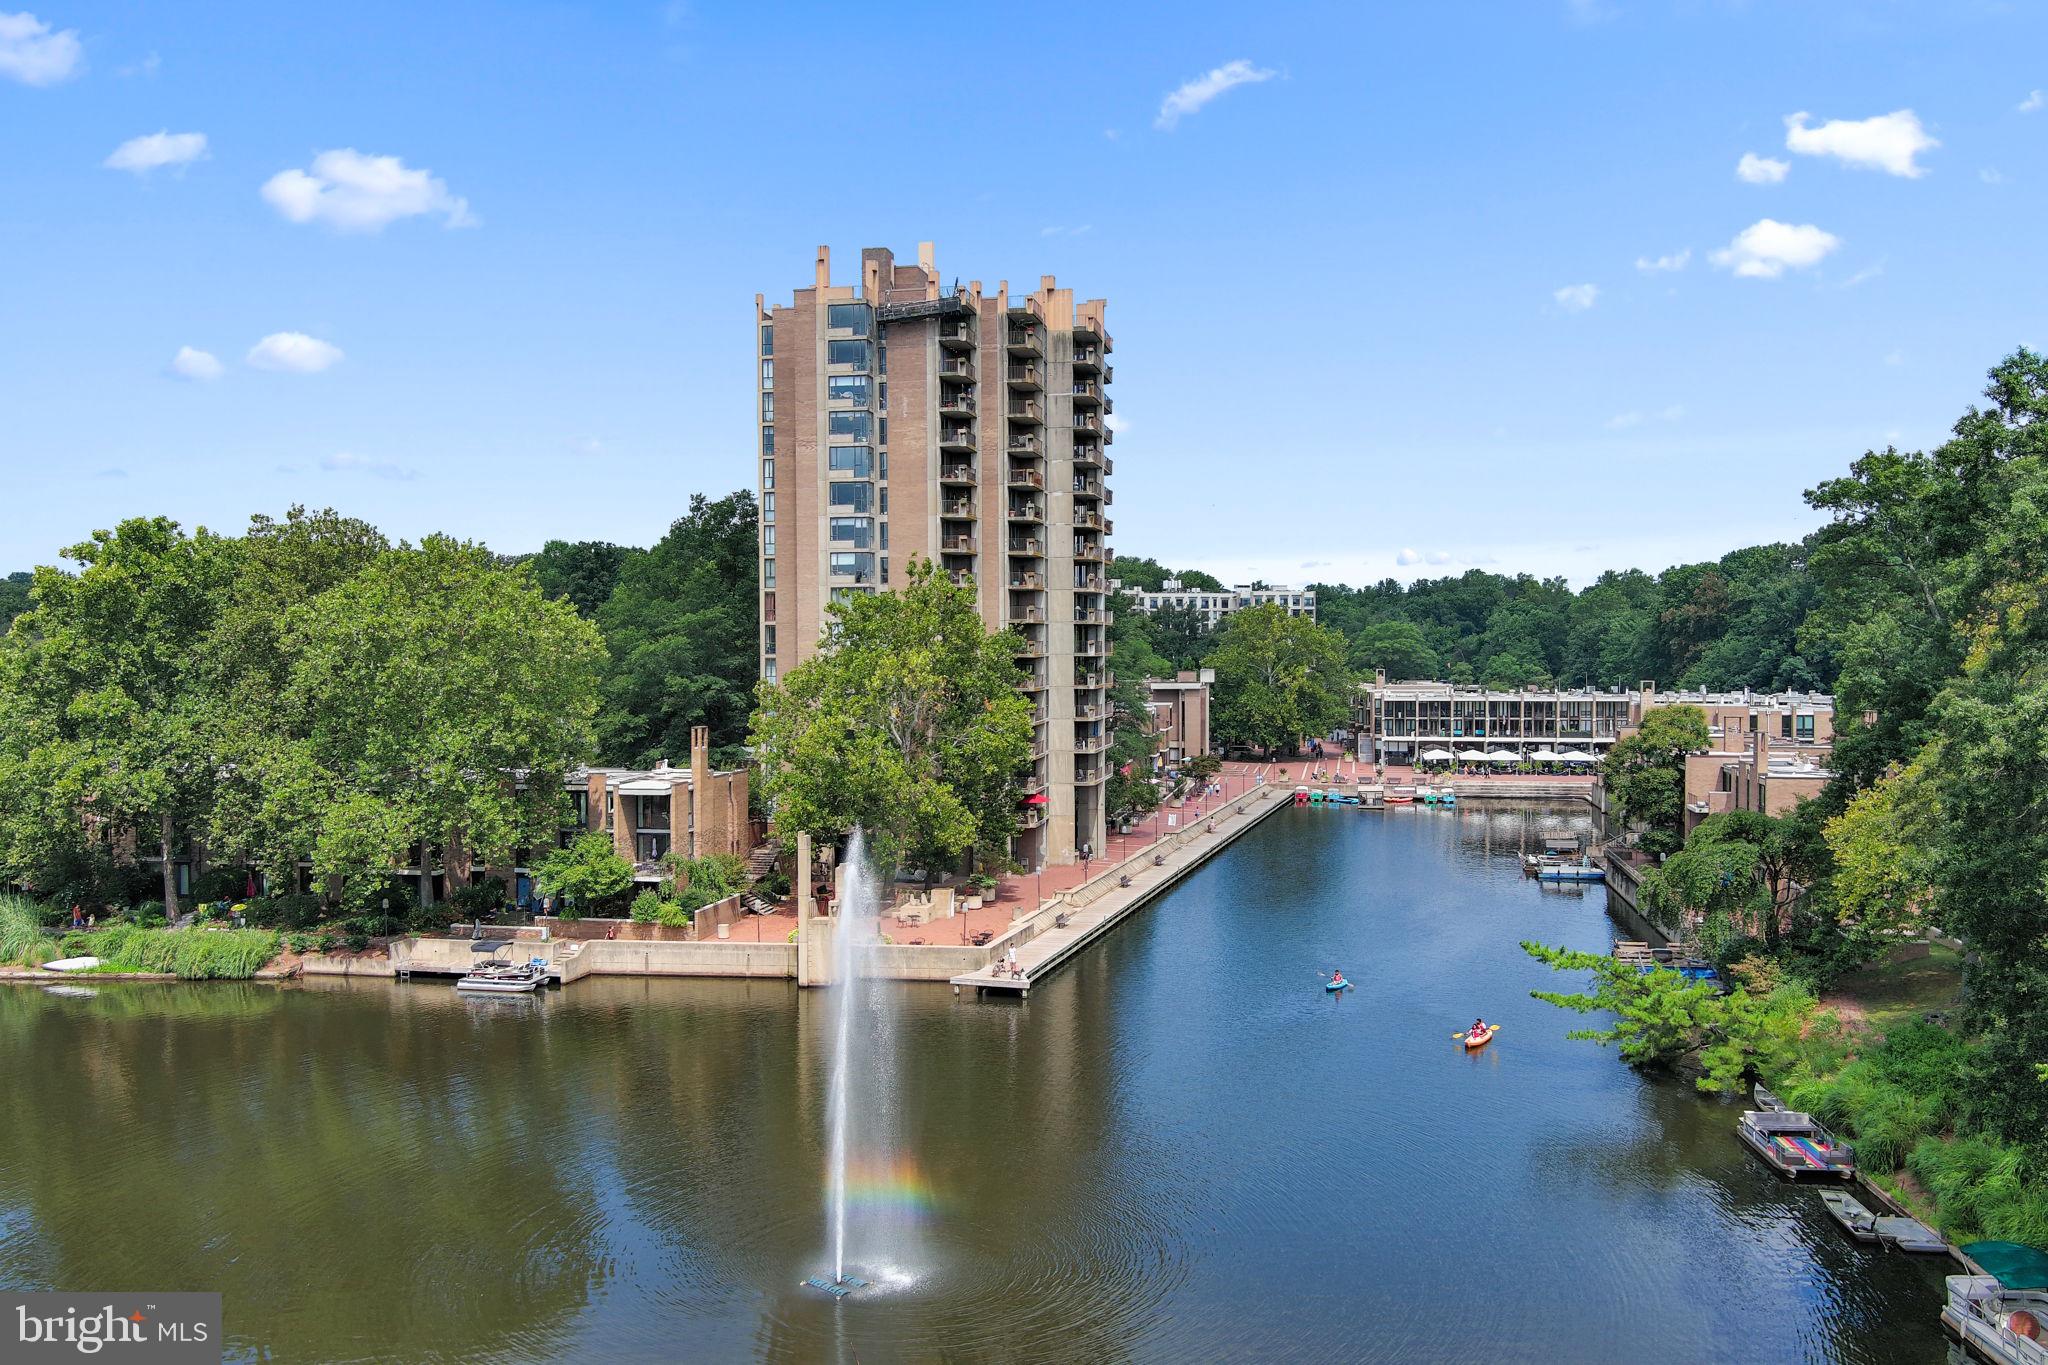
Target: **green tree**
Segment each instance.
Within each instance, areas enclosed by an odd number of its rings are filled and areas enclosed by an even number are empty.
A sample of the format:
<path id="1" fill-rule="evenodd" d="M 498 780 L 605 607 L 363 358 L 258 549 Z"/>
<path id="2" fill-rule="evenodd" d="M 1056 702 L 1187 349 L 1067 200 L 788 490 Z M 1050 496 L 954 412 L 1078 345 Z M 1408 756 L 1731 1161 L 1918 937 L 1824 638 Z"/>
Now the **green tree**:
<path id="1" fill-rule="evenodd" d="M 1559 971 L 1590 971 L 1593 989 L 1586 992 L 1531 991 L 1532 997 L 1580 1014 L 1607 1013 L 1614 1017 L 1606 1027 L 1572 1030 L 1567 1037 L 1616 1045 L 1623 1060 L 1639 1068 L 1668 1069 L 1703 1046 L 1714 1015 L 1717 992 L 1712 983 L 1691 981 L 1674 970 L 1641 971 L 1635 964 L 1618 961 L 1609 955 L 1582 952 L 1525 941 L 1521 946 L 1532 957 Z"/>
<path id="2" fill-rule="evenodd" d="M 1150 615 L 1149 643 L 1159 656 L 1165 659 L 1173 671 L 1201 667 L 1213 649 L 1217 633 L 1211 630 L 1203 614 L 1191 606 L 1175 605 L 1160 608 Z"/>
<path id="3" fill-rule="evenodd" d="M 1221 741 L 1269 750 L 1294 744 L 1306 736 L 1321 736 L 1349 719 L 1352 684 L 1341 637 L 1306 616 L 1292 616 L 1275 604 L 1235 611 L 1226 620 L 1209 663 L 1216 671 L 1214 732 Z"/>
<path id="4" fill-rule="evenodd" d="M 1423 680 L 1437 678 L 1441 668 L 1440 660 L 1418 626 L 1407 620 L 1384 620 L 1365 625 L 1351 637 L 1348 654 L 1351 667 L 1364 675 L 1382 669 L 1390 680 Z"/>
<path id="5" fill-rule="evenodd" d="M 1683 842 L 1685 756 L 1709 749 L 1710 737 L 1704 712 L 1694 706 L 1674 705 L 1649 709 L 1638 732 L 1614 744 L 1602 763 L 1602 774 L 1609 800 L 1625 823 L 1644 826 L 1642 845 L 1654 854 L 1674 853 Z"/>
<path id="6" fill-rule="evenodd" d="M 18 620 L 0 648 L 0 865 L 32 884 L 86 853 L 86 844 L 134 837 L 161 857 L 162 898 L 169 914 L 176 914 L 175 855 L 196 814 L 203 811 L 218 764 L 207 747 L 201 647 L 218 617 L 238 546 L 203 530 L 188 536 L 171 520 L 135 518 L 64 551 L 81 569 L 74 575 L 43 567 L 34 575 L 35 606 Z"/>
<path id="7" fill-rule="evenodd" d="M 1824 833 L 1833 861 L 1832 902 L 1840 919 L 1868 934 L 1885 935 L 1928 926 L 1936 895 L 1932 837 L 1941 820 L 1927 771 L 1928 755 L 1903 770 L 1880 779 L 1876 784 L 1851 798 L 1842 813 L 1827 822 Z"/>
<path id="8" fill-rule="evenodd" d="M 687 756 L 691 728 L 707 725 L 717 763 L 739 763 L 758 670 L 758 581 L 757 510 L 753 494 L 743 491 L 715 500 L 694 494 L 687 512 L 655 546 L 624 561 L 615 587 L 596 615 L 612 659 L 604 674 L 598 730 L 600 755 L 607 761 L 635 767 Z"/>
<path id="9" fill-rule="evenodd" d="M 0 634 L 4 634 L 15 618 L 28 610 L 32 604 L 31 589 L 33 575 L 24 571 L 17 571 L 0 578 Z"/>
<path id="10" fill-rule="evenodd" d="M 1817 834 L 1810 822 L 1771 816 L 1751 810 L 1736 810 L 1709 816 L 1694 830 L 1681 849 L 1643 875 L 1642 894 L 1646 910 L 1670 923 L 1687 912 L 1704 916 L 1709 943 L 1725 943 L 1738 936 L 1756 936 L 1774 948 L 1781 937 L 1796 888 L 1795 871 L 1814 868 L 1817 854 L 1808 841 Z"/>
<path id="11" fill-rule="evenodd" d="M 406 862 L 409 845 L 419 845 L 423 862 L 438 846 L 452 885 L 466 885 L 472 860 L 507 865 L 519 847 L 550 842 L 559 826 L 565 774 L 589 756 L 603 646 L 594 628 L 565 603 L 543 598 L 526 569 L 502 565 L 480 546 L 431 536 L 420 545 L 385 551 L 363 571 L 291 612 L 285 641 L 294 661 L 283 703 L 303 734 L 294 765 L 304 795 L 315 803 L 302 826 L 318 833 L 309 851 L 317 874 L 342 877 Z M 431 897 L 431 882 L 422 878 L 422 903 Z"/>
<path id="12" fill-rule="evenodd" d="M 564 918 L 580 918 L 589 913 L 614 906 L 633 887 L 634 869 L 615 849 L 611 835 L 604 831 L 590 831 L 547 853 L 534 867 L 534 885 L 545 896 L 567 898 Z"/>
<path id="13" fill-rule="evenodd" d="M 901 591 L 857 594 L 829 606 L 828 645 L 773 684 L 762 684 L 751 731 L 779 833 L 832 840 L 859 825 L 887 860 L 934 871 L 971 852 L 984 863 L 1002 862 L 1016 827 L 1021 775 L 1031 762 L 1033 715 L 1030 702 L 1018 690 L 1017 635 L 987 632 L 979 617 L 972 588 L 956 584 L 927 560 L 912 560 Z"/>
<path id="14" fill-rule="evenodd" d="M 550 539 L 529 562 L 536 584 L 547 597 L 567 601 L 584 617 L 593 618 L 610 598 L 625 565 L 642 551 L 601 541 L 570 542 Z"/>

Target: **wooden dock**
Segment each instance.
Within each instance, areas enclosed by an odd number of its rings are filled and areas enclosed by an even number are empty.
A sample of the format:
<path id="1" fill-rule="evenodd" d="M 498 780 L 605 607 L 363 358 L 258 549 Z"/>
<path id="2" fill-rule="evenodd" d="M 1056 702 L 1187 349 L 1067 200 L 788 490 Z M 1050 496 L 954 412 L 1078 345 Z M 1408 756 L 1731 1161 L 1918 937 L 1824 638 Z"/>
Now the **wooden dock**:
<path id="1" fill-rule="evenodd" d="M 965 988 L 1027 996 L 1031 988 L 1138 909 L 1188 875 L 1246 831 L 1276 811 L 1293 805 L 1290 790 L 1264 787 L 1240 796 L 1164 846 L 1150 846 L 1076 891 L 1090 898 L 1059 909 L 1053 924 L 1016 949 L 1020 975 L 1011 976 L 1000 958 L 987 969 L 950 978 L 956 995 Z M 1118 884 L 1126 876 L 1130 886 Z"/>

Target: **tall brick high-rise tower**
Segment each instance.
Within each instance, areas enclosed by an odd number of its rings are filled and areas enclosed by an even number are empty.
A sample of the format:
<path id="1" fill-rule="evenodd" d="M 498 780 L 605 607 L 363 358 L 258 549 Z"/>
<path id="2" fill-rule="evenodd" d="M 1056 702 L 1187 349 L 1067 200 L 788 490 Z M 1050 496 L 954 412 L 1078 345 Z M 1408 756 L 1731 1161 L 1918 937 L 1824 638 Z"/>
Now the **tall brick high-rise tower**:
<path id="1" fill-rule="evenodd" d="M 857 284 L 832 284 L 829 248 L 819 247 L 813 284 L 772 310 L 756 295 L 760 436 L 762 677 L 772 680 L 816 651 L 830 601 L 838 594 L 887 590 L 913 557 L 928 557 L 959 581 L 973 583 L 982 617 L 993 628 L 1012 627 L 1026 640 L 1024 688 L 1037 709 L 1036 754 L 1016 858 L 1027 867 L 1064 862 L 1105 847 L 1104 787 L 1109 740 L 1108 537 L 1111 346 L 1102 299 L 1079 303 L 1047 275 L 1034 291 L 1013 296 L 1005 282 L 986 294 L 980 283 L 941 285 L 931 243 L 924 243 L 915 266 L 899 264 L 888 249 L 865 249 Z"/>

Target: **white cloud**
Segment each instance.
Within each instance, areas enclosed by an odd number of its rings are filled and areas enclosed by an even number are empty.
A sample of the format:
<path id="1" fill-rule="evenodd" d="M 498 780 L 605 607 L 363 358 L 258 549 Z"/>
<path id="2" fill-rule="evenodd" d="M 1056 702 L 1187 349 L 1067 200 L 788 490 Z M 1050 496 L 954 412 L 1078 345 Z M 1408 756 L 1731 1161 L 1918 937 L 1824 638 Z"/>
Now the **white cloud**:
<path id="1" fill-rule="evenodd" d="M 1739 161 L 1735 172 L 1738 179 L 1751 184 L 1775 184 L 1783 182 L 1789 173 L 1790 162 L 1761 156 L 1746 151 Z"/>
<path id="2" fill-rule="evenodd" d="M 1131 429 L 1126 419 L 1114 413 L 1105 416 L 1103 420 L 1104 425 L 1108 430 L 1120 434 L 1125 434 Z"/>
<path id="3" fill-rule="evenodd" d="M 417 471 L 400 465 L 393 461 L 372 458 L 345 451 L 324 457 L 320 462 L 320 468 L 328 472 L 360 473 L 373 477 L 396 480 L 409 480 L 417 477 Z"/>
<path id="4" fill-rule="evenodd" d="M 330 343 L 299 332 L 282 332 L 265 336 L 247 353 L 247 363 L 256 368 L 273 371 L 309 374 L 325 370 L 343 359 L 345 353 Z"/>
<path id="5" fill-rule="evenodd" d="M 77 73 L 84 55 L 75 29 L 53 32 L 50 26 L 27 11 L 12 14 L 0 13 L 0 75 L 26 85 L 39 87 L 57 84 Z"/>
<path id="6" fill-rule="evenodd" d="M 1688 265 L 1692 254 L 1689 247 L 1676 252 L 1652 258 L 1640 255 L 1636 260 L 1635 265 L 1638 270 L 1645 273 L 1674 272 L 1682 270 Z"/>
<path id="7" fill-rule="evenodd" d="M 1401 548 L 1395 558 L 1398 565 L 1406 566 L 1418 563 L 1421 559 L 1421 555 L 1414 548 Z"/>
<path id="8" fill-rule="evenodd" d="M 1588 283 L 1561 287 L 1553 292 L 1553 297 L 1557 304 L 1568 311 L 1576 312 L 1590 309 L 1596 301 L 1599 293 L 1598 285 Z"/>
<path id="9" fill-rule="evenodd" d="M 118 68 L 115 74 L 122 78 L 130 78 L 138 76 L 153 78 L 159 71 L 161 64 L 160 54 L 152 51 L 139 61 Z"/>
<path id="10" fill-rule="evenodd" d="M 1638 411 L 1632 410 L 1617 414 L 1606 421 L 1607 428 L 1613 430 L 1624 430 L 1641 424 L 1644 416 Z"/>
<path id="11" fill-rule="evenodd" d="M 1430 565 L 1443 565 L 1451 562 L 1452 556 L 1446 551 L 1437 550 L 1428 552 L 1425 558 Z"/>
<path id="12" fill-rule="evenodd" d="M 169 365 L 170 373 L 179 378 L 195 381 L 210 382 L 221 377 L 223 370 L 221 362 L 211 353 L 188 346 L 181 346 Z"/>
<path id="13" fill-rule="evenodd" d="M 1765 218 L 1745 229 L 1726 248 L 1712 252 L 1710 258 L 1715 265 L 1730 269 L 1740 278 L 1778 278 L 1788 269 L 1802 269 L 1815 264 L 1839 246 L 1839 238 L 1813 225 L 1792 225 Z"/>
<path id="14" fill-rule="evenodd" d="M 1265 82 L 1278 74 L 1274 70 L 1255 67 L 1249 60 L 1237 59 L 1182 84 L 1163 99 L 1154 127 L 1171 132 L 1183 117 L 1195 113 L 1226 92 L 1241 85 Z"/>
<path id="15" fill-rule="evenodd" d="M 142 176 L 163 166 L 182 167 L 208 155 L 208 140 L 204 133 L 170 133 L 165 130 L 154 134 L 135 137 L 121 144 L 102 162 L 105 168 L 129 171 Z"/>
<path id="16" fill-rule="evenodd" d="M 1987 167 L 1979 170 L 1979 177 L 1982 182 L 1989 185 L 1996 185 L 2004 182 L 2004 176 L 1995 168 Z"/>
<path id="17" fill-rule="evenodd" d="M 2044 90 L 2034 89 L 2016 107 L 2017 111 L 2023 113 L 2030 113 L 2039 111 L 2048 105 L 2048 94 L 2044 94 Z"/>
<path id="18" fill-rule="evenodd" d="M 1884 273 L 1884 263 L 1880 261 L 1853 273 L 1838 286 L 1843 289 L 1853 288 L 1881 275 Z"/>
<path id="19" fill-rule="evenodd" d="M 445 183 L 427 170 L 409 168 L 397 157 L 364 155 L 351 148 L 324 151 L 314 158 L 309 171 L 293 169 L 278 173 L 263 185 L 260 195 L 288 220 L 297 223 L 321 222 L 344 232 L 377 232 L 398 219 L 422 215 L 440 216 L 448 228 L 475 226 L 478 221 L 471 213 L 466 200 L 451 193 Z"/>
<path id="20" fill-rule="evenodd" d="M 1801 112 L 1786 117 L 1786 148 L 1798 154 L 1834 157 L 1849 166 L 1882 170 L 1894 176 L 1917 178 L 1926 172 L 1916 161 L 1917 154 L 1942 145 L 1927 133 L 1911 108 L 1859 121 L 1835 120 L 1808 127 L 1809 113 Z"/>

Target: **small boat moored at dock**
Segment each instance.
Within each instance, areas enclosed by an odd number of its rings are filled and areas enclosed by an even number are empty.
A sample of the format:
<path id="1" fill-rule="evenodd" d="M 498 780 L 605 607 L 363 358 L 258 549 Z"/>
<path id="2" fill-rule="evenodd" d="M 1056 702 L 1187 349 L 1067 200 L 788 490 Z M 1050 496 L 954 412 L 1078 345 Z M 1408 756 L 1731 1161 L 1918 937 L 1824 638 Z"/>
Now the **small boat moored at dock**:
<path id="1" fill-rule="evenodd" d="M 1781 1110 L 1746 1111 L 1737 1122 L 1738 1136 L 1780 1174 L 1790 1178 L 1848 1178 L 1855 1174 L 1852 1149 L 1835 1139 L 1816 1119 L 1799 1111 Z"/>
<path id="2" fill-rule="evenodd" d="M 1941 1312 L 1943 1332 L 1961 1344 L 1970 1358 L 1996 1365 L 2048 1365 L 2048 1348 L 2042 1344 L 2042 1336 L 2048 1332 L 2048 1292 L 2036 1289 L 2013 1289 L 1991 1275 L 1952 1275 L 1946 1277 L 1947 1297 Z"/>
<path id="3" fill-rule="evenodd" d="M 1939 1233 L 1914 1219 L 1901 1216 L 1880 1216 L 1875 1219 L 1875 1234 L 1878 1241 L 1891 1248 L 1908 1252 L 1945 1253 L 1950 1250 L 1949 1245 Z"/>
<path id="4" fill-rule="evenodd" d="M 1878 1240 L 1876 1216 L 1862 1203 L 1844 1190 L 1836 1189 L 1822 1189 L 1818 1193 L 1828 1212 L 1851 1237 L 1860 1242 L 1873 1243 Z"/>
<path id="5" fill-rule="evenodd" d="M 473 953 L 484 956 L 473 962 L 470 971 L 457 981 L 455 988 L 458 992 L 502 994 L 530 993 L 546 985 L 548 980 L 546 959 L 534 958 L 520 964 L 494 954 L 510 945 L 503 940 L 479 940 L 472 948 Z"/>
<path id="6" fill-rule="evenodd" d="M 1583 856 L 1575 859 L 1547 858 L 1540 859 L 1533 874 L 1540 880 L 1565 881 L 1599 881 L 1604 879 L 1604 869 Z"/>

